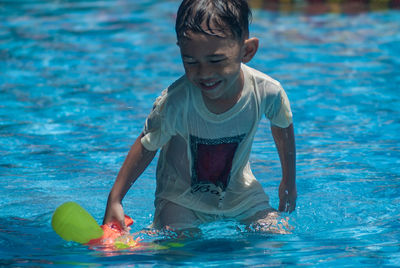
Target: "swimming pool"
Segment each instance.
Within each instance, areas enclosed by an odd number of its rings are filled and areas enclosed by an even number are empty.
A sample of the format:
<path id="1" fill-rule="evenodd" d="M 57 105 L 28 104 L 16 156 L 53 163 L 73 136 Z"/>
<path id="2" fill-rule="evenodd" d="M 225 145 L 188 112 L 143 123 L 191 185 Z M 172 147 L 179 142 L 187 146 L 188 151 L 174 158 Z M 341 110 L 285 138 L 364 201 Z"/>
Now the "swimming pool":
<path id="1" fill-rule="evenodd" d="M 67 201 L 77 201 L 101 222 L 108 193 L 127 151 L 140 131 L 155 96 L 183 73 L 173 27 L 178 1 L 120 1 L 4 1 L 0 4 L 0 84 L 0 195 L 0 265 L 25 266 L 86 266 L 90 265 L 117 266 L 137 265 L 158 266 L 215 266 L 219 265 L 250 266 L 308 265 L 315 266 L 400 266 L 400 260 L 400 35 L 400 10 L 386 10 L 353 14 L 327 13 L 310 16 L 300 12 L 281 13 L 255 9 L 251 32 L 261 40 L 260 50 L 251 65 L 281 81 L 291 101 L 294 118 L 298 157 L 298 206 L 289 219 L 295 228 L 292 235 L 263 235 L 245 232 L 232 222 L 210 224 L 202 227 L 204 236 L 189 242 L 183 247 L 157 251 L 120 252 L 110 255 L 63 241 L 51 230 L 50 221 L 54 208 Z M 268 123 L 263 121 L 256 137 L 251 162 L 254 173 L 270 196 L 272 205 L 278 206 L 277 189 L 280 179 L 280 166 L 268 128 Z M 126 212 L 136 220 L 132 231 L 138 231 L 152 222 L 155 160 L 123 200 Z"/>

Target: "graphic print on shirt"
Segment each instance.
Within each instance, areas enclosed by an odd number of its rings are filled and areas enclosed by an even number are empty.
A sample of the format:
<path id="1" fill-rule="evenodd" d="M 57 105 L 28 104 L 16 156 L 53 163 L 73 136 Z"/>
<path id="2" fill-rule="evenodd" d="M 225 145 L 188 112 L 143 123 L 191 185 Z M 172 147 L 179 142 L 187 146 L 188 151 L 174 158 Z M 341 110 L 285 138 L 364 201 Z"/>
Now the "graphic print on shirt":
<path id="1" fill-rule="evenodd" d="M 232 165 L 235 153 L 240 143 L 244 138 L 246 134 L 236 136 L 216 139 L 208 139 L 200 138 L 190 135 L 190 143 L 192 158 L 192 193 L 201 192 L 209 192 L 212 194 L 219 195 L 226 189 L 230 179 Z"/>

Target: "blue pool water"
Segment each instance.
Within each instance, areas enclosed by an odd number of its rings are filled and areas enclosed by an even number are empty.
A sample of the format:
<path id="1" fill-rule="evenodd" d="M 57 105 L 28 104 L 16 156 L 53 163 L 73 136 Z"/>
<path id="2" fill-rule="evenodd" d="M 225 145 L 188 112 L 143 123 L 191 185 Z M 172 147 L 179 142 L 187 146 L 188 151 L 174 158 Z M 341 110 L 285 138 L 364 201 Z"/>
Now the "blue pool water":
<path id="1" fill-rule="evenodd" d="M 289 265 L 378 267 L 400 265 L 400 10 L 386 10 L 349 15 L 327 13 L 311 16 L 300 12 L 280 13 L 255 9 L 251 31 L 262 41 L 257 56 L 250 64 L 282 82 L 291 101 L 294 118 L 298 157 L 297 169 L 298 201 L 296 211 L 288 216 L 294 229 L 291 235 L 272 235 L 249 233 L 233 222 L 219 222 L 202 226 L 203 237 L 188 241 L 185 246 L 163 250 L 121 251 L 111 255 L 61 240 L 49 227 L 54 208 L 67 201 L 77 201 L 101 223 L 108 193 L 126 154 L 139 132 L 155 96 L 183 73 L 173 27 L 178 1 L 107 1 L 0 1 L 0 225 L 0 266 L 88 266 L 95 265 L 123 267 L 130 265 L 163 266 L 272 266 Z M 277 188 L 280 180 L 280 166 L 267 122 L 263 121 L 257 134 L 251 159 L 253 170 L 269 195 L 273 206 L 278 206 Z M 154 161 L 124 199 L 125 210 L 136 220 L 132 231 L 139 231 L 152 222 L 155 162 Z M 159 239 L 161 234 L 146 239 Z"/>

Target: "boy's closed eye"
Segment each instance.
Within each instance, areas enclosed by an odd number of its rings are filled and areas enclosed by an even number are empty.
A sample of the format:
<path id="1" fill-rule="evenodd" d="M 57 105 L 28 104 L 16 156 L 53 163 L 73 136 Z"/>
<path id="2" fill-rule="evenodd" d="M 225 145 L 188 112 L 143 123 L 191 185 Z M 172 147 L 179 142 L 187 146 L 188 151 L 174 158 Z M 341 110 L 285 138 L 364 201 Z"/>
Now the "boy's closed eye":
<path id="1" fill-rule="evenodd" d="M 224 57 L 222 58 L 211 58 L 209 61 L 212 63 L 219 63 L 224 61 L 227 59 Z"/>
<path id="2" fill-rule="evenodd" d="M 182 56 L 183 62 L 186 64 L 196 64 L 197 62 L 197 60 L 191 57 L 187 56 Z"/>
<path id="3" fill-rule="evenodd" d="M 197 61 L 194 61 L 184 60 L 184 63 L 190 65 L 192 65 L 197 64 Z"/>
<path id="4" fill-rule="evenodd" d="M 224 57 L 215 57 L 217 58 L 212 58 L 208 59 L 208 63 L 209 62 L 213 64 L 216 63 L 220 63 L 226 60 L 228 58 Z M 197 60 L 190 58 L 184 58 L 183 60 L 185 64 L 192 65 L 197 64 L 198 62 Z"/>

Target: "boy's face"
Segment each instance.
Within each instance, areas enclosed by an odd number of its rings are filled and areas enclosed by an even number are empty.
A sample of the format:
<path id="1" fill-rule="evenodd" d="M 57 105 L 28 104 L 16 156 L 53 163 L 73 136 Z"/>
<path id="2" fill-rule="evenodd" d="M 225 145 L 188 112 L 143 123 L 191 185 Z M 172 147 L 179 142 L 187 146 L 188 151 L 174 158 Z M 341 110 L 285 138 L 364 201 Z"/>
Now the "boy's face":
<path id="1" fill-rule="evenodd" d="M 232 37 L 220 37 L 198 33 L 189 32 L 186 37 L 178 42 L 180 49 L 184 67 L 187 78 L 200 90 L 204 98 L 214 101 L 223 100 L 228 100 L 237 96 L 243 86 L 243 75 L 240 67 L 243 55 L 243 42 L 237 40 Z"/>

